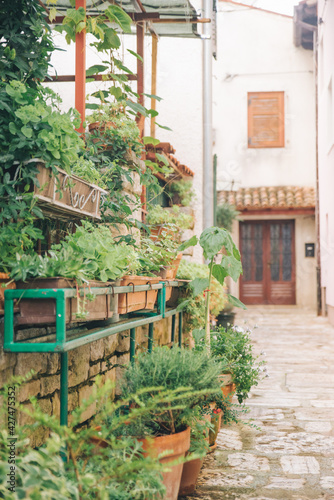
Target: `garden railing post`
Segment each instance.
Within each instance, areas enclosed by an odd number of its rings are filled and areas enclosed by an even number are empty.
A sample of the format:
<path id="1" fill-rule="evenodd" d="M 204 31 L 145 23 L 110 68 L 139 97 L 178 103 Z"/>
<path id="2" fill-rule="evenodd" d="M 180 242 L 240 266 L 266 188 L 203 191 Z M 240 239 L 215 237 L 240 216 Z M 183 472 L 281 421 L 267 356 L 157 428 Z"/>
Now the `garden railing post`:
<path id="1" fill-rule="evenodd" d="M 150 323 L 149 326 L 149 330 L 148 347 L 148 352 L 151 353 L 153 348 L 153 339 L 154 323 Z"/>

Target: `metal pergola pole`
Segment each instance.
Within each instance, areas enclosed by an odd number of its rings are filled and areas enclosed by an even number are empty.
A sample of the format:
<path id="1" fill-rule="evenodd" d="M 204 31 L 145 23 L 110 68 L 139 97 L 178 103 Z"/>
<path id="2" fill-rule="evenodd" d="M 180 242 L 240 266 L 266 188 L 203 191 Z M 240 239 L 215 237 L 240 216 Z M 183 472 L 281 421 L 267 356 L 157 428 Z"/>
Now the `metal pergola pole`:
<path id="1" fill-rule="evenodd" d="M 75 107 L 81 116 L 81 123 L 78 129 L 80 133 L 84 133 L 83 123 L 85 120 L 85 110 L 86 88 L 86 31 L 84 28 L 80 33 L 76 33 L 75 54 Z M 86 0 L 76 0 L 75 5 L 76 9 L 83 7 L 86 11 Z"/>

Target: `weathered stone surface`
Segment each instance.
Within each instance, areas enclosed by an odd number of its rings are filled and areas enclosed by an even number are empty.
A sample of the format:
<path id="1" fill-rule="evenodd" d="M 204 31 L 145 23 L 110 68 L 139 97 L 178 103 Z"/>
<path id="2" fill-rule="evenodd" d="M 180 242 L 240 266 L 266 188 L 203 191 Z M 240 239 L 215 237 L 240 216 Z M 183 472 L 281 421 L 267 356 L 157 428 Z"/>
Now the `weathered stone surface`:
<path id="1" fill-rule="evenodd" d="M 105 350 L 105 357 L 107 357 L 113 354 L 116 350 L 118 343 L 118 335 L 120 334 L 115 334 L 103 339 Z"/>
<path id="2" fill-rule="evenodd" d="M 103 341 L 102 339 L 92 343 L 90 346 L 90 358 L 92 362 L 97 361 L 103 358 L 105 346 Z"/>
<path id="3" fill-rule="evenodd" d="M 202 484 L 204 483 L 206 488 L 216 487 L 225 488 L 247 488 L 253 483 L 254 477 L 246 473 L 241 473 L 227 474 L 223 471 L 211 470 L 206 470 L 198 483 Z"/>
<path id="4" fill-rule="evenodd" d="M 119 341 L 117 347 L 117 352 L 125 352 L 129 351 L 130 347 L 130 335 L 129 331 L 126 331 L 126 332 L 119 334 Z"/>
<path id="5" fill-rule="evenodd" d="M 89 369 L 89 378 L 91 378 L 95 376 L 99 373 L 100 373 L 101 369 L 101 364 L 100 362 L 90 366 Z"/>
<path id="6" fill-rule="evenodd" d="M 222 428 L 218 434 L 217 439 L 217 448 L 220 449 L 237 450 L 241 450 L 243 446 L 242 445 L 242 441 L 241 441 L 239 432 L 226 429 Z"/>
<path id="7" fill-rule="evenodd" d="M 59 354 L 51 353 L 48 354 L 48 359 L 47 363 L 48 363 L 47 373 L 51 375 L 57 373 L 60 369 L 60 358 Z"/>
<path id="8" fill-rule="evenodd" d="M 75 386 L 87 380 L 88 376 L 89 369 L 90 349 L 90 345 L 84 345 L 75 350 L 69 352 L 69 387 Z"/>
<path id="9" fill-rule="evenodd" d="M 20 387 L 18 395 L 18 401 L 20 402 L 27 401 L 30 397 L 39 395 L 41 386 L 41 383 L 39 379 L 31 381 L 30 381 L 20 386 Z"/>
<path id="10" fill-rule="evenodd" d="M 55 391 L 60 389 L 60 376 L 58 375 L 53 375 L 48 377 L 44 377 L 40 379 L 41 385 L 41 395 L 42 397 L 48 395 L 53 394 Z"/>
<path id="11" fill-rule="evenodd" d="M 285 456 L 280 459 L 280 461 L 283 471 L 288 474 L 319 474 L 320 470 L 319 463 L 315 457 L 305 456 Z"/>
<path id="12" fill-rule="evenodd" d="M 322 487 L 326 490 L 329 490 L 332 494 L 334 491 L 334 476 L 326 476 L 321 478 L 320 479 L 320 483 Z"/>
<path id="13" fill-rule="evenodd" d="M 29 371 L 33 370 L 35 374 L 46 373 L 48 364 L 48 354 L 44 353 L 22 353 L 18 355 L 17 362 L 15 368 L 15 375 L 23 376 L 27 374 Z"/>
<path id="14" fill-rule="evenodd" d="M 79 390 L 79 405 L 82 409 L 84 404 L 85 407 L 85 402 L 89 400 L 89 399 L 92 395 L 94 390 L 93 386 L 86 385 L 86 386 L 81 387 Z M 80 422 L 83 422 L 87 420 L 93 416 L 96 412 L 96 401 L 94 401 L 82 412 Z"/>
<path id="15" fill-rule="evenodd" d="M 307 432 L 324 433 L 330 432 L 332 428 L 330 422 L 320 421 L 322 422 L 307 422 L 305 425 L 305 429 Z"/>
<path id="16" fill-rule="evenodd" d="M 229 466 L 239 470 L 256 471 L 270 471 L 269 460 L 265 457 L 259 457 L 255 455 L 248 453 L 236 453 L 228 455 L 228 464 Z"/>
<path id="17" fill-rule="evenodd" d="M 265 488 L 272 489 L 293 490 L 297 490 L 302 488 L 303 487 L 305 483 L 305 479 L 301 478 L 297 479 L 289 479 L 285 477 L 271 477 L 270 479 L 270 483 Z"/>

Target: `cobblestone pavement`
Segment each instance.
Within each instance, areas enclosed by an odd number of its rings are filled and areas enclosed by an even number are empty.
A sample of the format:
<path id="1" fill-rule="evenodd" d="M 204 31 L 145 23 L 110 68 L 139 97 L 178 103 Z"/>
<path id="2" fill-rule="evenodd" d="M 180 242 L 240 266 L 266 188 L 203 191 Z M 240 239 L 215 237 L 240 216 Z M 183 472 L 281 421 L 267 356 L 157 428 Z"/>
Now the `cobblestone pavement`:
<path id="1" fill-rule="evenodd" d="M 246 418 L 252 418 L 260 430 L 241 424 L 223 427 L 218 435 L 216 452 L 206 457 L 195 494 L 186 499 L 219 500 L 269 500 L 273 499 L 296 500 L 334 500 L 334 329 L 325 318 L 318 318 L 312 313 L 293 307 L 254 306 L 237 315 L 236 325 L 251 327 L 256 324 L 252 337 L 257 352 L 265 351 L 269 376 L 254 389 L 246 405 L 251 409 Z"/>

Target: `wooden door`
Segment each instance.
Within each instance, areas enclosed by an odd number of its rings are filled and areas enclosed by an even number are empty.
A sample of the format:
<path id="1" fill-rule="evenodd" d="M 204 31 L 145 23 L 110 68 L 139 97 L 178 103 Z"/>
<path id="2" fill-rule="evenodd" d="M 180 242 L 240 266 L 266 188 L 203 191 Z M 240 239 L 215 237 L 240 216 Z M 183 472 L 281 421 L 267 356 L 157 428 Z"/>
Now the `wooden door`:
<path id="1" fill-rule="evenodd" d="M 252 221 L 240 223 L 240 246 L 243 268 L 243 274 L 240 280 L 240 299 L 246 304 L 280 304 L 284 305 L 295 304 L 295 254 L 294 221 Z"/>

